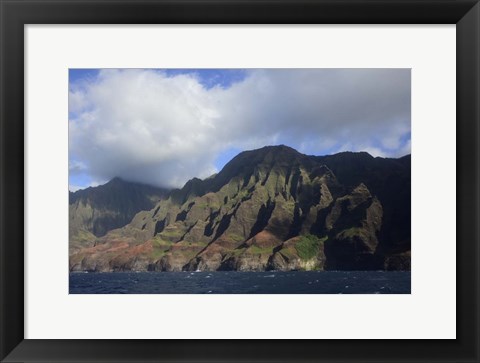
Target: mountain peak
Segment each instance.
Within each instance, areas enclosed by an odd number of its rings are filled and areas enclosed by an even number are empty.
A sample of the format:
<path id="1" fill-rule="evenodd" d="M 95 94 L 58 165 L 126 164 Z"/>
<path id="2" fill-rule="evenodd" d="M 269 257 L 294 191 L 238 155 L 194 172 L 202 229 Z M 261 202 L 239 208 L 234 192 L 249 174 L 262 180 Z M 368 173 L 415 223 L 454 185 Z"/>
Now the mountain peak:
<path id="1" fill-rule="evenodd" d="M 232 159 L 226 166 L 226 168 L 230 164 L 235 165 L 238 169 L 238 164 L 249 164 L 250 166 L 262 164 L 274 164 L 278 162 L 286 162 L 290 163 L 297 160 L 307 157 L 291 147 L 284 145 L 274 145 L 272 146 L 266 146 L 261 148 L 242 152 Z"/>
<path id="2" fill-rule="evenodd" d="M 124 182 L 126 181 L 121 178 L 117 176 L 116 176 L 113 178 L 108 182 L 105 184 L 113 184 L 126 183 Z"/>
<path id="3" fill-rule="evenodd" d="M 273 153 L 276 155 L 288 155 L 297 156 L 302 155 L 302 154 L 293 148 L 290 147 L 282 144 L 278 145 L 274 145 L 262 147 L 262 148 L 245 151 L 245 153 L 250 154 L 267 155 L 271 153 Z"/>
<path id="4" fill-rule="evenodd" d="M 299 152 L 293 148 L 289 146 L 282 144 L 278 145 L 272 145 L 266 146 L 256 150 L 271 150 L 279 152 L 285 152 L 299 154 Z"/>

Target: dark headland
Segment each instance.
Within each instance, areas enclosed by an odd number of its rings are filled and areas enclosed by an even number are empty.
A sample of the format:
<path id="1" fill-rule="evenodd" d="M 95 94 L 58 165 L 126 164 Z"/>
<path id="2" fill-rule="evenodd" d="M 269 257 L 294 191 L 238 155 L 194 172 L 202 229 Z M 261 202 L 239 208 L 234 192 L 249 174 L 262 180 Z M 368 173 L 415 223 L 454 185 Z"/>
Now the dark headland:
<path id="1" fill-rule="evenodd" d="M 108 272 L 125 271 L 180 271 L 355 270 L 410 270 L 411 214 L 411 170 L 410 154 L 399 159 L 374 157 L 364 152 L 347 152 L 326 156 L 306 156 L 289 147 L 281 145 L 243 152 L 236 156 L 218 173 L 204 180 L 195 178 L 187 182 L 183 188 L 170 191 L 126 181 L 116 178 L 104 185 L 70 193 L 70 271 Z"/>

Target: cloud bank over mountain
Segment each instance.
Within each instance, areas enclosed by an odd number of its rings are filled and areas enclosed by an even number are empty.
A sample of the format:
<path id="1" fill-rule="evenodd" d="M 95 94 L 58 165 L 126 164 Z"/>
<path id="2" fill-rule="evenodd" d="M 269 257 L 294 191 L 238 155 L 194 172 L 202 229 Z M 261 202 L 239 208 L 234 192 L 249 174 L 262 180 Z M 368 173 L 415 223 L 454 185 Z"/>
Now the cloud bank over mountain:
<path id="1" fill-rule="evenodd" d="M 207 177 L 218 170 L 217 160 L 232 150 L 254 149 L 267 145 L 286 144 L 304 153 L 321 155 L 345 150 L 370 152 L 374 156 L 400 156 L 410 153 L 411 108 L 410 99 L 410 69 L 291 69 L 245 70 L 242 77 L 234 70 L 235 78 L 228 82 L 228 71 L 222 71 L 222 83 L 206 82 L 206 78 L 214 79 L 211 71 L 200 70 L 170 73 L 160 70 L 101 70 L 94 76 L 71 79 L 69 94 L 69 117 L 70 183 L 75 185 L 106 181 L 116 176 L 129 180 L 165 187 L 180 187 L 191 177 Z"/>

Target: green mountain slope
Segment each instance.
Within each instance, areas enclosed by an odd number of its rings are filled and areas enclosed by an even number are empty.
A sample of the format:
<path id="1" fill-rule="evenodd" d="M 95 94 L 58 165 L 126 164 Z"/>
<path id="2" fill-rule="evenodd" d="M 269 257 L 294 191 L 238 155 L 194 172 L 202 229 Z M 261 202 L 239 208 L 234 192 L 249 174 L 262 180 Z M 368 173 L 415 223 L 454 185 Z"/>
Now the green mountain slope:
<path id="1" fill-rule="evenodd" d="M 410 157 L 395 159 L 374 158 L 366 153 L 344 153 L 321 157 L 304 155 L 287 146 L 271 146 L 241 153 L 234 158 L 217 174 L 205 180 L 192 179 L 181 189 L 173 191 L 150 210 L 139 212 L 128 225 L 112 231 L 95 240 L 92 247 L 76 251 L 70 257 L 70 270 L 107 271 L 136 270 L 170 271 L 191 270 L 237 270 L 246 271 L 316 269 L 366 270 L 375 269 L 410 269 Z"/>
<path id="2" fill-rule="evenodd" d="M 106 234 L 110 230 L 121 227 L 129 223 L 135 214 L 142 210 L 153 208 L 159 200 L 166 196 L 168 192 L 165 190 L 146 185 L 135 183 L 125 181 L 119 178 L 115 178 L 105 184 L 97 187 L 92 187 L 74 192 L 69 192 L 69 218 L 70 250 L 75 251 L 83 247 L 91 246 L 96 237 L 100 237 Z"/>

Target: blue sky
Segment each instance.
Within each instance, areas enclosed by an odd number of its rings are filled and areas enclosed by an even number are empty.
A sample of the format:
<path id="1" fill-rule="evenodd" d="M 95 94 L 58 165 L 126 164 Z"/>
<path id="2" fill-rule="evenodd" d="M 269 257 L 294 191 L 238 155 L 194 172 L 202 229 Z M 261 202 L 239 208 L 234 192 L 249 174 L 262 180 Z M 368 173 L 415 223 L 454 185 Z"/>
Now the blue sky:
<path id="1" fill-rule="evenodd" d="M 375 156 L 398 157 L 410 153 L 411 128 L 410 111 L 410 70 L 406 69 L 135 69 L 70 69 L 69 75 L 69 181 L 71 190 L 102 184 L 116 176 L 129 180 L 167 187 L 180 187 L 191 177 L 206 177 L 219 170 L 240 151 L 284 143 L 306 154 L 321 155 L 344 151 L 366 151 Z"/>
<path id="2" fill-rule="evenodd" d="M 246 78 L 247 71 L 243 69 L 167 69 L 166 74 L 170 77 L 174 77 L 178 75 L 184 74 L 188 74 L 192 75 L 197 76 L 200 82 L 206 89 L 210 89 L 216 86 L 224 88 L 228 88 L 235 83 L 240 82 Z"/>
<path id="3" fill-rule="evenodd" d="M 243 69 L 163 69 L 156 71 L 165 73 L 169 77 L 174 77 L 178 75 L 186 74 L 198 76 L 200 82 L 205 88 L 209 89 L 215 86 L 219 86 L 224 88 L 228 88 L 234 83 L 241 81 L 246 77 L 247 70 Z M 69 82 L 71 85 L 79 82 L 88 81 L 94 81 L 98 76 L 100 69 L 69 69 Z"/>

